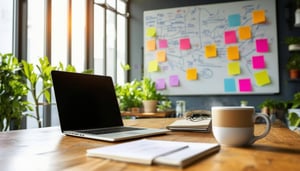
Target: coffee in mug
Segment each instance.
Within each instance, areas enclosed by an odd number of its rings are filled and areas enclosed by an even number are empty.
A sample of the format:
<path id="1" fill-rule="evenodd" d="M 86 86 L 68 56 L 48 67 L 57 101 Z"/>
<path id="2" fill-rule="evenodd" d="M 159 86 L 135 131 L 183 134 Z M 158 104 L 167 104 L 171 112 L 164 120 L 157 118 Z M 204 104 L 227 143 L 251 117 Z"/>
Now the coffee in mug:
<path id="1" fill-rule="evenodd" d="M 270 132 L 271 126 L 269 117 L 265 114 L 255 113 L 255 108 L 250 106 L 245 107 L 235 106 L 217 106 L 211 108 L 212 120 L 212 131 L 214 136 L 219 144 L 227 146 L 245 146 L 253 144 L 256 141 L 264 137 Z M 254 129 L 255 121 L 257 117 L 263 118 L 266 122 L 266 127 L 264 131 L 261 135 L 257 136 L 254 135 Z"/>

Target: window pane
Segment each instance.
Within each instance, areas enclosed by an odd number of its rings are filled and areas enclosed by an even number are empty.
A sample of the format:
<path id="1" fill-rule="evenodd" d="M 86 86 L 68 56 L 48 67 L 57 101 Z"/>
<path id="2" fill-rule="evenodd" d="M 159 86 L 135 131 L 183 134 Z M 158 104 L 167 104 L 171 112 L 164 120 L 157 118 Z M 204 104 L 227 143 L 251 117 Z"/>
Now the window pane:
<path id="1" fill-rule="evenodd" d="M 104 59 L 104 40 L 105 42 L 104 35 L 104 25 L 105 27 L 104 20 L 104 8 L 101 7 L 97 5 L 94 5 L 94 72 L 97 74 L 101 74 L 101 75 L 105 74 Z"/>
<path id="2" fill-rule="evenodd" d="M 127 13 L 126 12 L 126 3 L 121 0 L 117 0 L 117 11 L 123 14 Z"/>
<path id="3" fill-rule="evenodd" d="M 0 29 L 0 53 L 4 54 L 5 53 L 12 53 L 12 46 L 13 24 L 13 1 L 1 0 L 0 1 L 0 24 L 1 22 Z"/>
<path id="4" fill-rule="evenodd" d="M 125 83 L 127 76 L 127 72 L 123 70 L 120 66 L 122 63 L 123 65 L 127 64 L 127 53 L 126 49 L 127 41 L 127 31 L 126 27 L 127 23 L 127 19 L 123 16 L 118 15 L 117 18 L 117 57 L 117 83 L 121 84 L 124 83 Z"/>
<path id="5" fill-rule="evenodd" d="M 116 0 L 106 0 L 108 5 L 111 7 L 113 7 L 115 10 L 116 6 Z"/>
<path id="6" fill-rule="evenodd" d="M 61 62 L 65 65 L 67 64 L 67 55 L 68 49 L 67 45 L 68 31 L 67 33 L 68 27 L 67 29 L 68 21 L 68 0 L 52 0 L 52 41 L 51 46 L 52 44 L 51 55 L 51 61 L 53 65 L 58 65 L 60 61 Z"/>
<path id="7" fill-rule="evenodd" d="M 32 63 L 37 64 L 38 64 L 38 60 L 39 58 L 44 56 L 44 45 L 45 37 L 44 32 L 45 28 L 44 7 L 44 1 L 36 0 L 29 0 L 28 3 L 28 46 L 27 53 L 28 51 L 27 60 Z"/>
<path id="8" fill-rule="evenodd" d="M 116 48 L 115 45 L 116 41 L 116 33 L 115 16 L 117 15 L 109 10 L 107 10 L 107 33 L 106 31 L 107 42 L 106 47 L 107 45 L 107 62 L 107 75 L 112 76 L 115 82 L 116 72 L 116 56 L 115 52 Z"/>
<path id="9" fill-rule="evenodd" d="M 97 3 L 102 4 L 106 1 L 104 0 L 95 0 L 94 2 Z"/>
<path id="10" fill-rule="evenodd" d="M 71 53 L 72 59 L 72 65 L 76 67 L 76 70 L 80 72 L 84 70 L 85 64 L 85 50 L 86 36 L 85 32 L 86 26 L 86 0 L 75 0 L 77 1 L 72 1 L 72 55 Z"/>
<path id="11" fill-rule="evenodd" d="M 39 58 L 44 56 L 44 52 L 45 32 L 44 33 L 45 27 L 44 6 L 45 6 L 44 1 L 36 0 L 29 0 L 28 3 L 28 23 L 27 30 L 28 28 L 27 49 L 27 61 L 30 63 L 34 64 L 34 66 L 38 64 L 39 62 Z M 27 128 L 34 128 L 38 127 L 37 120 L 30 117 L 27 117 Z M 37 88 L 37 92 L 41 92 L 42 88 L 42 81 L 38 79 Z M 33 95 L 32 97 L 31 94 L 27 97 L 30 102 L 34 103 Z M 40 114 L 41 120 L 43 116 L 43 110 L 42 106 L 39 107 Z M 36 115 L 35 110 L 32 114 L 35 116 Z M 35 71 L 38 72 L 38 70 L 35 66 Z M 41 96 L 40 100 L 43 98 Z"/>

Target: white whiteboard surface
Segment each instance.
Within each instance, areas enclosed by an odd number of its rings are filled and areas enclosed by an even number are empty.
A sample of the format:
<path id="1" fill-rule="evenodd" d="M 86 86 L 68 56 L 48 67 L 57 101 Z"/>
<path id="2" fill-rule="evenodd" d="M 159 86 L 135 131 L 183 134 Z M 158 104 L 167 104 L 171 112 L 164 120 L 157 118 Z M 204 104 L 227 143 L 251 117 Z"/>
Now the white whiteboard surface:
<path id="1" fill-rule="evenodd" d="M 147 11 L 144 12 L 144 75 L 150 78 L 158 83 L 160 80 L 160 86 L 166 86 L 160 89 L 161 93 L 167 95 L 201 95 L 216 94 L 220 95 L 233 94 L 271 94 L 279 92 L 278 49 L 276 15 L 276 0 L 253 0 L 251 1 L 244 1 L 193 6 Z M 240 40 L 237 35 L 237 43 L 226 44 L 224 40 L 224 32 L 235 30 L 236 34 L 241 26 L 250 26 L 252 35 L 250 39 L 246 40 Z M 238 46 L 240 57 L 238 61 L 240 68 L 239 74 L 228 75 L 228 65 L 231 61 L 227 59 L 227 48 L 231 46 Z M 149 72 L 149 66 L 151 62 L 157 60 L 157 53 L 160 51 L 165 51 L 167 59 L 163 62 L 158 62 L 158 70 Z M 265 14 L 266 22 L 257 24 L 254 24 L 252 20 L 253 11 L 263 10 Z M 269 83 L 261 85 L 257 84 L 257 77 L 253 75 L 266 70 L 269 79 Z M 217 48 L 217 56 L 212 58 L 205 57 L 205 47 L 211 44 L 215 44 Z M 257 52 L 256 43 L 258 39 L 266 39 L 269 48 L 268 52 Z M 252 65 L 253 56 L 263 56 L 265 68 L 254 69 Z M 194 67 L 197 71 L 197 80 L 187 80 L 186 75 L 186 70 Z M 180 39 L 188 38 L 190 41 L 191 48 L 186 50 L 179 49 Z M 246 78 L 251 81 L 251 90 L 241 90 L 242 86 L 238 83 Z M 233 26 L 228 17 L 235 15 L 240 15 L 240 26 Z M 179 85 L 171 85 L 169 78 L 175 75 L 179 80 Z M 150 50 L 147 43 L 155 38 L 156 44 L 155 50 Z M 167 47 L 160 48 L 159 44 L 162 39 L 167 40 Z M 155 36 L 148 36 L 148 30 L 154 28 L 155 32 Z M 229 84 L 225 80 L 235 81 Z"/>

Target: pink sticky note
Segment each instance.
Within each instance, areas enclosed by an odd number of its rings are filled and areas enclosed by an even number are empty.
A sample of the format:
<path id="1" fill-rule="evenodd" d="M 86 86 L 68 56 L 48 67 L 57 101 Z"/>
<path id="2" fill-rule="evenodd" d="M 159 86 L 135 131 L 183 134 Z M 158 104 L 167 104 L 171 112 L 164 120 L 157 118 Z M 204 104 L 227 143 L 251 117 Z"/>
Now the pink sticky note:
<path id="1" fill-rule="evenodd" d="M 190 41 L 190 39 L 188 38 L 183 38 L 181 39 L 180 40 L 180 49 L 182 50 L 186 50 L 191 48 Z"/>
<path id="2" fill-rule="evenodd" d="M 269 50 L 268 44 L 268 40 L 266 39 L 257 39 L 256 42 L 256 51 L 258 52 L 265 53 L 263 52 L 268 52 Z"/>
<path id="3" fill-rule="evenodd" d="M 251 80 L 248 78 L 244 79 L 239 79 L 238 83 L 239 81 L 239 88 L 240 92 L 251 92 L 252 90 Z"/>
<path id="4" fill-rule="evenodd" d="M 156 89 L 158 90 L 162 90 L 166 88 L 165 80 L 163 79 L 160 79 L 156 80 Z"/>
<path id="5" fill-rule="evenodd" d="M 232 31 L 225 31 L 224 34 L 225 44 L 236 43 L 237 41 L 236 33 L 233 29 Z"/>
<path id="6" fill-rule="evenodd" d="M 171 75 L 169 78 L 169 82 L 170 86 L 175 87 L 179 86 L 179 79 L 178 75 Z"/>
<path id="7" fill-rule="evenodd" d="M 168 46 L 168 41 L 165 39 L 160 39 L 159 42 L 159 48 L 167 48 Z"/>
<path id="8" fill-rule="evenodd" d="M 252 65 L 253 69 L 261 69 L 265 68 L 265 63 L 264 56 L 253 56 L 252 59 Z"/>

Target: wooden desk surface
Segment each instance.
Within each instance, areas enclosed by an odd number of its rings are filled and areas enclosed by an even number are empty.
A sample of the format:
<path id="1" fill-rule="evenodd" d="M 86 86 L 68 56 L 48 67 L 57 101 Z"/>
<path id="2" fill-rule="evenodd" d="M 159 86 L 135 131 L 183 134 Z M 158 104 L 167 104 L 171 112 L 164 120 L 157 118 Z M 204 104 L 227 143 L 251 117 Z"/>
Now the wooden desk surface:
<path id="1" fill-rule="evenodd" d="M 85 139 L 62 135 L 58 127 L 50 127 L 48 128 L 32 129 L 15 131 L 0 133 L 0 170 L 6 171 L 31 170 L 48 170 L 52 171 L 61 170 L 90 170 L 137 171 L 145 170 L 150 171 L 157 171 L 162 170 L 166 171 L 173 170 L 182 170 L 176 167 L 156 165 L 154 166 L 148 166 L 108 160 L 99 158 L 86 157 L 86 149 L 110 145 L 114 143 Z M 268 136 L 263 139 L 256 142 L 253 146 L 246 148 L 222 147 L 218 153 L 199 161 L 183 170 L 193 171 L 208 170 L 214 170 L 218 171 L 223 170 L 229 171 L 246 170 L 258 170 L 269 171 L 267 170 L 293 171 L 300 170 L 300 136 L 284 127 L 272 127 L 271 131 Z M 165 135 L 150 137 L 152 139 L 178 141 L 201 142 L 216 142 L 211 133 L 179 132 L 171 132 Z M 126 125 L 162 128 L 172 122 L 176 118 L 161 118 L 157 119 L 149 119 L 127 120 L 124 121 Z M 256 131 L 257 133 L 263 129 L 263 125 L 256 125 Z"/>

